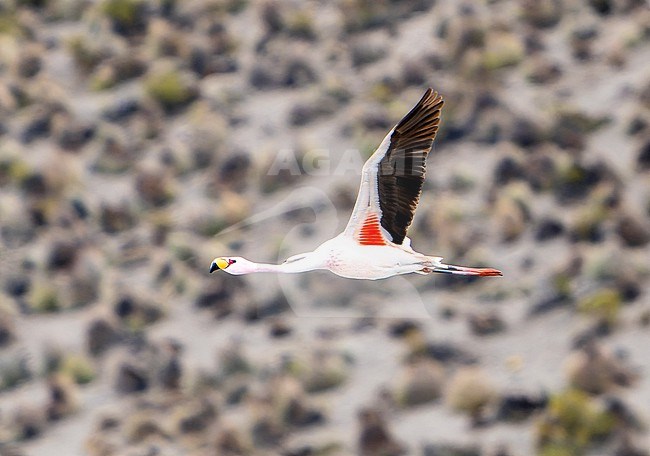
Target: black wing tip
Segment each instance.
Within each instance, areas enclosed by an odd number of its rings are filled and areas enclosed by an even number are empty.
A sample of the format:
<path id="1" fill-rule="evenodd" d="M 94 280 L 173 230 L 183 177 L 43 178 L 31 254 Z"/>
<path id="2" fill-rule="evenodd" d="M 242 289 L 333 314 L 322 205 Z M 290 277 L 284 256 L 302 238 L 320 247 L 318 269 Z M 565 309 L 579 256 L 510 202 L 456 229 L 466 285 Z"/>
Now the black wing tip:
<path id="1" fill-rule="evenodd" d="M 436 91 L 435 91 L 430 87 L 428 87 L 425 92 L 420 101 L 418 104 L 428 102 L 426 101 L 432 100 L 428 103 L 433 104 L 440 102 L 444 103 L 444 100 L 442 96 Z"/>

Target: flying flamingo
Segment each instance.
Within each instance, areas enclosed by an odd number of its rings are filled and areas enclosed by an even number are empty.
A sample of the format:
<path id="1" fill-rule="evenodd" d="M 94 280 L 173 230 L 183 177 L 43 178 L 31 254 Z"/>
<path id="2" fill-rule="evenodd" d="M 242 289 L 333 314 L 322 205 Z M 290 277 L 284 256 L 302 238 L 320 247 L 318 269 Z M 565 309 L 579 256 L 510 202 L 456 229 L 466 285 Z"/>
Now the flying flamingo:
<path id="1" fill-rule="evenodd" d="M 256 263 L 240 257 L 218 257 L 211 263 L 210 273 L 220 269 L 232 275 L 240 275 L 259 272 L 298 273 L 316 270 L 328 270 L 335 274 L 346 278 L 375 280 L 408 273 L 429 274 L 433 272 L 471 276 L 502 276 L 502 271 L 490 268 L 478 268 L 450 265 L 442 262 L 442 257 L 424 255 L 413 250 L 406 232 L 412 221 L 419 199 L 424 181 L 426 160 L 438 129 L 443 99 L 429 88 L 417 104 L 387 135 L 378 148 L 363 166 L 361 184 L 353 212 L 345 230 L 337 236 L 324 242 L 313 251 L 292 256 L 281 264 L 270 264 Z"/>

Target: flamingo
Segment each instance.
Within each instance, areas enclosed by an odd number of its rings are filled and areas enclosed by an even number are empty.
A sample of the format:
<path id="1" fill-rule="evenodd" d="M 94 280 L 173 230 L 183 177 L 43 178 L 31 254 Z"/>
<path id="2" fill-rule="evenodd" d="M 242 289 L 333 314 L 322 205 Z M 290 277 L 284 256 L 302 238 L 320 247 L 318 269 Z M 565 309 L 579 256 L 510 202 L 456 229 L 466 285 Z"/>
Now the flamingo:
<path id="1" fill-rule="evenodd" d="M 327 270 L 344 278 L 376 280 L 409 273 L 427 274 L 440 273 L 469 276 L 501 276 L 502 272 L 496 269 L 459 266 L 442 263 L 442 257 L 425 255 L 414 251 L 406 234 L 414 216 L 424 182 L 426 159 L 438 130 L 443 99 L 438 93 L 429 88 L 415 106 L 386 136 L 377 149 L 363 166 L 360 188 L 352 214 L 344 231 L 335 237 L 324 242 L 313 251 L 292 256 L 280 264 L 255 263 L 241 257 L 216 257 L 211 264 L 210 273 L 221 270 L 233 275 L 267 272 L 278 273 L 300 273 L 315 270 Z"/>

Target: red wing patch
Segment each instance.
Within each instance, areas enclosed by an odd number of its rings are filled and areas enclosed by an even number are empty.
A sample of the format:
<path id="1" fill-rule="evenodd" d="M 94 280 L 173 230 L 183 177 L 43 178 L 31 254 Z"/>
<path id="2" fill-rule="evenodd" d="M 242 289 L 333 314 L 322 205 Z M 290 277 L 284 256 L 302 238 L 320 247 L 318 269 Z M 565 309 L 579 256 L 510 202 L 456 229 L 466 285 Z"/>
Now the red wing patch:
<path id="1" fill-rule="evenodd" d="M 379 220 L 377 214 L 369 214 L 363 224 L 357 236 L 359 244 L 364 245 L 386 245 L 386 242 L 381 232 Z"/>

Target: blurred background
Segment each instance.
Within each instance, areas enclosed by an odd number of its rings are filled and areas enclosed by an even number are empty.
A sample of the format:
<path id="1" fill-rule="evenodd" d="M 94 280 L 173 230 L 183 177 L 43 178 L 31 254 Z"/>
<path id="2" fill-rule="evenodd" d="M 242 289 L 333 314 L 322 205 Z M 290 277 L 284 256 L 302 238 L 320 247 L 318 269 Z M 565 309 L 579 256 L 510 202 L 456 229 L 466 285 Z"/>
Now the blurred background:
<path id="1" fill-rule="evenodd" d="M 499 456 L 649 455 L 650 433 L 650 9 L 645 0 L 483 0 L 455 2 L 423 0 L 3 0 L 0 4 L 0 455 L 346 455 Z M 410 234 L 415 250 L 445 257 L 449 263 L 501 268 L 504 278 L 476 280 L 454 277 L 399 277 L 377 282 L 349 281 L 320 271 L 293 277 L 208 275 L 209 262 L 218 255 L 236 255 L 271 263 L 312 248 L 343 229 L 357 194 L 360 165 L 430 85 L 445 97 L 441 128 L 429 161 L 424 193 Z"/>

